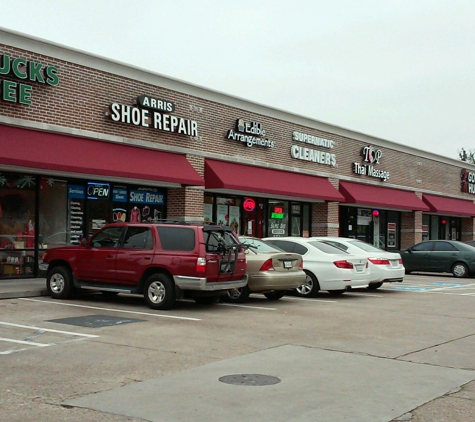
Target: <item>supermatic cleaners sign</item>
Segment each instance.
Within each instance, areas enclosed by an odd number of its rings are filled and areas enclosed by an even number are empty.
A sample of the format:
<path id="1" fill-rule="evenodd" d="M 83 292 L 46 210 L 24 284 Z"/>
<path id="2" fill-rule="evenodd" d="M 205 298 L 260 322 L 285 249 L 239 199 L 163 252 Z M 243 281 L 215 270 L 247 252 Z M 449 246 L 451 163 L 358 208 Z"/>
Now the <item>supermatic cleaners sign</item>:
<path id="1" fill-rule="evenodd" d="M 137 98 L 137 106 L 132 106 L 115 103 L 111 104 L 110 109 L 110 117 L 115 122 L 130 124 L 137 126 L 147 127 L 163 131 L 192 136 L 198 136 L 198 126 L 197 121 L 176 116 L 165 112 L 173 112 L 175 108 L 174 104 L 170 102 L 144 95 Z"/>
<path id="2" fill-rule="evenodd" d="M 321 151 L 310 147 L 312 146 L 321 147 L 330 149 L 334 149 L 334 141 L 294 131 L 292 134 L 292 140 L 300 142 L 301 144 L 296 144 L 291 146 L 291 154 L 292 158 L 302 160 L 323 164 L 335 167 L 336 165 L 336 156 L 333 152 Z"/>
<path id="3" fill-rule="evenodd" d="M 381 179 L 383 181 L 387 181 L 389 178 L 389 171 L 382 170 L 374 166 L 377 164 L 379 164 L 383 154 L 382 151 L 371 146 L 363 147 L 360 154 L 363 158 L 364 163 L 362 164 L 355 162 L 353 164 L 353 171 L 355 174 L 368 176 Z"/>

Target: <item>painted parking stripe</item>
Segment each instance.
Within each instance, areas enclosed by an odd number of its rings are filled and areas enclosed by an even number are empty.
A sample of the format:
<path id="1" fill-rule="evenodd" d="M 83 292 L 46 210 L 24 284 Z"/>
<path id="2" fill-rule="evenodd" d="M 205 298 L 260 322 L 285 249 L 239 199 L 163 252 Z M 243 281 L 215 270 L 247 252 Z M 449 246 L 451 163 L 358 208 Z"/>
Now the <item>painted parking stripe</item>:
<path id="1" fill-rule="evenodd" d="M 40 347 L 48 347 L 52 345 L 50 344 L 38 343 L 34 342 L 11 339 L 0 337 L 0 341 L 15 343 L 19 344 L 35 346 Z"/>
<path id="2" fill-rule="evenodd" d="M 17 328 L 24 328 L 34 330 L 40 330 L 46 332 L 76 336 L 83 337 L 91 338 L 95 338 L 99 337 L 98 335 L 86 334 L 79 333 L 66 331 L 51 329 L 42 328 L 34 326 L 23 325 L 10 323 L 6 322 L 1 322 L 0 320 L 0 324 Z"/>
<path id="3" fill-rule="evenodd" d="M 198 318 L 186 317 L 182 317 L 178 316 L 161 314 L 132 311 L 100 307 L 81 305 L 61 302 L 44 300 L 35 299 L 27 298 L 20 298 L 20 300 L 30 301 L 37 302 L 53 304 L 58 305 L 75 307 L 88 309 L 92 309 L 106 311 L 132 314 L 139 315 L 167 318 L 184 320 L 195 321 L 202 321 Z"/>
<path id="4" fill-rule="evenodd" d="M 222 306 L 238 307 L 254 309 L 265 310 L 275 311 L 278 309 L 274 308 L 264 307 L 249 305 L 238 304 L 230 303 L 226 303 L 222 302 L 224 303 L 217 303 L 217 305 Z"/>

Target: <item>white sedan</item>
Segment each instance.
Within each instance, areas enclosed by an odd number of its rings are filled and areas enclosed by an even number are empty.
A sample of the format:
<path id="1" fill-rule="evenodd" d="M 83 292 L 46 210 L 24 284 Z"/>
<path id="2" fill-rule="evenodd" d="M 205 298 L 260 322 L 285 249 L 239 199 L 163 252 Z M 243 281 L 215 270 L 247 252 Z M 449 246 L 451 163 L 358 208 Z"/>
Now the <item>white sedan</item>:
<path id="1" fill-rule="evenodd" d="M 263 239 L 275 245 L 284 251 L 298 253 L 303 256 L 303 267 L 307 276 L 304 284 L 296 289 L 297 294 L 301 296 L 313 296 L 320 290 L 328 291 L 332 295 L 339 295 L 352 288 L 364 288 L 368 287 L 371 277 L 367 258 L 364 253 L 356 254 L 351 254 L 314 238 L 288 237 L 274 237 Z"/>
<path id="2" fill-rule="evenodd" d="M 404 277 L 405 271 L 400 253 L 385 251 L 365 242 L 356 239 L 339 237 L 316 237 L 313 239 L 318 239 L 328 244 L 339 248 L 352 254 L 357 253 L 364 253 L 369 261 L 369 265 L 372 276 L 368 289 L 376 289 L 382 286 L 383 283 L 402 282 Z"/>

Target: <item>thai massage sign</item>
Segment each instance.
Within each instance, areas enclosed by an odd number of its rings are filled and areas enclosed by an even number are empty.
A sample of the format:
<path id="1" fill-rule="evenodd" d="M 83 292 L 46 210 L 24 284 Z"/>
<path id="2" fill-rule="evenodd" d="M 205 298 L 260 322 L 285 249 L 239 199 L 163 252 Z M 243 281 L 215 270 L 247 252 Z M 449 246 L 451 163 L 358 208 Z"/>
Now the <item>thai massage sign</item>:
<path id="1" fill-rule="evenodd" d="M 235 129 L 230 129 L 227 134 L 227 139 L 236 140 L 245 144 L 246 146 L 251 147 L 255 145 L 269 148 L 273 148 L 275 146 L 275 142 L 265 137 L 266 133 L 261 124 L 257 122 L 246 122 L 241 118 L 237 120 Z"/>
<path id="2" fill-rule="evenodd" d="M 118 122 L 156 129 L 163 131 L 192 136 L 198 136 L 198 125 L 196 121 L 176 116 L 165 112 L 173 112 L 175 108 L 174 104 L 170 102 L 148 96 L 143 95 L 138 97 L 136 106 L 132 106 L 115 103 L 111 104 L 109 115 L 114 122 Z"/>
<path id="3" fill-rule="evenodd" d="M 381 179 L 381 181 L 387 181 L 390 175 L 389 171 L 379 169 L 374 166 L 379 165 L 381 159 L 383 155 L 382 151 L 371 146 L 364 146 L 361 151 L 361 155 L 363 158 L 363 164 L 355 162 L 353 164 L 353 173 L 360 175 L 363 175 Z"/>
<path id="4" fill-rule="evenodd" d="M 294 131 L 292 135 L 292 140 L 305 144 L 301 145 L 296 144 L 291 146 L 291 154 L 292 158 L 328 165 L 335 167 L 336 165 L 336 155 L 330 152 L 314 149 L 313 147 L 321 147 L 330 149 L 334 149 L 334 141 Z"/>
<path id="5" fill-rule="evenodd" d="M 462 169 L 461 174 L 461 191 L 465 193 L 475 194 L 475 172 L 472 172 L 465 169 Z"/>
<path id="6" fill-rule="evenodd" d="M 4 101 L 28 105 L 32 104 L 33 87 L 25 82 L 35 82 L 52 86 L 56 86 L 59 84 L 58 69 L 53 66 L 46 66 L 42 64 L 22 58 L 17 58 L 11 57 L 6 54 L 0 55 L 0 76 L 9 76 L 21 80 L 18 82 L 5 79 L 0 79 L 0 98 Z"/>

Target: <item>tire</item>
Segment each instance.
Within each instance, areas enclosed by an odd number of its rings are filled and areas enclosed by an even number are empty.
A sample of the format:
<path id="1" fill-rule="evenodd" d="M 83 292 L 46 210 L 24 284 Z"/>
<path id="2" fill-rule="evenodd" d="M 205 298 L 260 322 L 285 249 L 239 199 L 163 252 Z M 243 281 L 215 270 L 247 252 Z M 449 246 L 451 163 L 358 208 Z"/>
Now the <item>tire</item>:
<path id="1" fill-rule="evenodd" d="M 304 283 L 302 285 L 295 289 L 296 294 L 301 297 L 312 297 L 316 295 L 320 289 L 318 281 L 314 274 L 309 271 L 304 270 L 306 274 L 306 278 Z"/>
<path id="2" fill-rule="evenodd" d="M 381 282 L 377 283 L 370 283 L 368 287 L 366 288 L 370 290 L 375 290 L 381 287 L 384 284 Z"/>
<path id="3" fill-rule="evenodd" d="M 218 300 L 218 296 L 205 296 L 203 297 L 195 297 L 194 300 L 197 304 L 204 305 L 211 305 L 217 302 Z"/>
<path id="4" fill-rule="evenodd" d="M 144 288 L 144 298 L 149 307 L 155 310 L 167 310 L 172 308 L 176 300 L 176 294 L 175 285 L 168 275 L 162 274 L 153 274 L 146 280 Z"/>
<path id="5" fill-rule="evenodd" d="M 274 292 L 265 293 L 264 295 L 267 299 L 272 300 L 278 300 L 282 298 L 285 294 L 285 291 L 272 291 Z"/>
<path id="6" fill-rule="evenodd" d="M 248 286 L 243 286 L 245 287 L 229 290 L 226 295 L 224 299 L 228 302 L 235 303 L 243 303 L 247 301 L 249 297 L 250 293 Z"/>
<path id="7" fill-rule="evenodd" d="M 72 272 L 68 267 L 60 265 L 61 266 L 56 266 L 48 270 L 47 277 L 47 288 L 48 292 L 52 298 L 59 299 L 68 299 L 73 297 L 75 289 L 74 288 Z"/>
<path id="8" fill-rule="evenodd" d="M 331 290 L 327 292 L 332 296 L 341 296 L 344 292 L 345 294 L 345 290 Z"/>
<path id="9" fill-rule="evenodd" d="M 469 272 L 468 268 L 466 264 L 462 262 L 457 262 L 453 265 L 452 269 L 452 273 L 454 277 L 459 278 L 463 278 L 468 277 L 469 273 Z"/>

